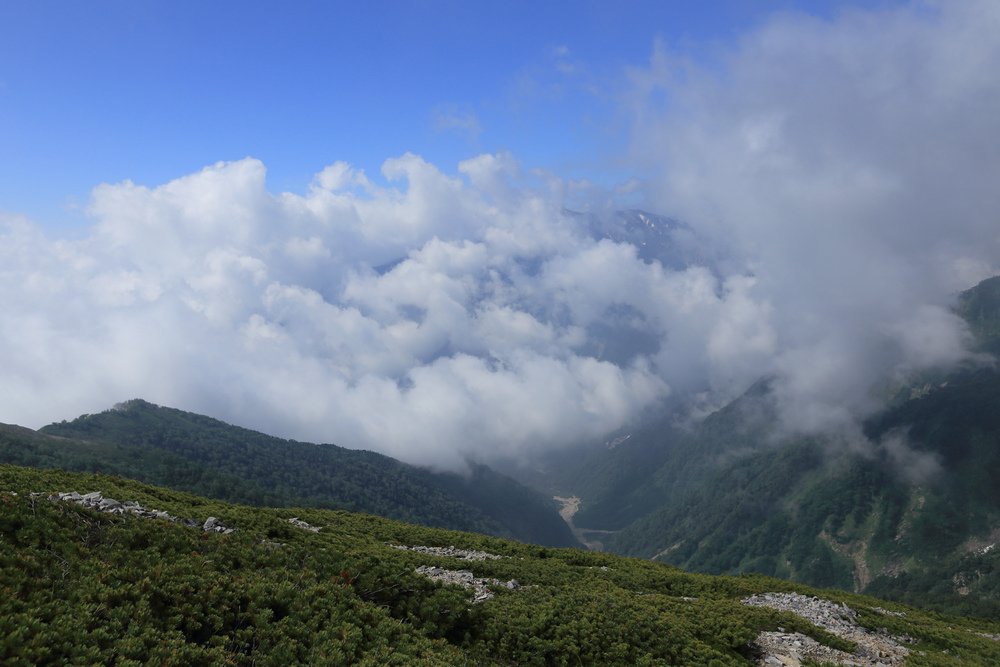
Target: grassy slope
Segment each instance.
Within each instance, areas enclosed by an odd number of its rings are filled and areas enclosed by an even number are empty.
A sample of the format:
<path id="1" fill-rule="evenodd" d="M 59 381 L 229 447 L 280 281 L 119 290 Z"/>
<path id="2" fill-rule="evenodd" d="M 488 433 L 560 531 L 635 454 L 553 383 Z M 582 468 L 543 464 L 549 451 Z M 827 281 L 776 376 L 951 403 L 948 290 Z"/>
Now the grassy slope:
<path id="1" fill-rule="evenodd" d="M 979 634 L 1000 632 L 997 624 L 938 616 L 842 592 L 821 591 L 761 577 L 714 577 L 690 574 L 652 562 L 570 549 L 550 549 L 479 535 L 445 531 L 340 511 L 312 509 L 264 509 L 223 503 L 114 477 L 0 466 L 0 662 L 10 666 L 50 662 L 216 664 L 619 664 L 750 665 L 742 649 L 760 630 L 796 629 L 832 645 L 837 640 L 790 614 L 741 605 L 740 598 L 756 592 L 794 590 L 848 603 L 860 612 L 861 623 L 915 638 L 907 665 L 983 665 L 1000 663 L 1000 644 Z M 230 535 L 209 534 L 166 521 L 104 514 L 28 494 L 67 490 L 92 491 L 202 521 L 210 514 L 239 529 Z M 422 563 L 475 571 L 476 576 L 518 580 L 523 587 L 471 606 L 465 590 L 434 584 L 413 572 Z M 388 544 L 454 546 L 487 550 L 507 558 L 473 563 L 397 550 Z M 316 534 L 292 527 L 285 521 L 294 514 L 323 529 Z M 905 616 L 883 616 L 875 607 L 903 612 Z"/>

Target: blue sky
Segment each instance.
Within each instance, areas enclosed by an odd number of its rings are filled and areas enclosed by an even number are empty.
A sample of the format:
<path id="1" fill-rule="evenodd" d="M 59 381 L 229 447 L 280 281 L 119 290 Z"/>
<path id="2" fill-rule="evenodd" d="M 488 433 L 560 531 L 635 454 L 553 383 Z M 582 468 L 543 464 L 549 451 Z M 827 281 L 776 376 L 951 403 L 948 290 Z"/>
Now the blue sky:
<path id="1" fill-rule="evenodd" d="M 780 0 L 720 0 L 716 2 L 287 2 L 73 2 L 0 2 L 0 210 L 21 213 L 52 229 L 84 225 L 80 212 L 95 185 L 129 180 L 152 186 L 216 162 L 254 156 L 267 165 L 271 190 L 303 191 L 313 174 L 334 160 L 345 160 L 375 176 L 384 159 L 412 151 L 448 171 L 462 159 L 484 152 L 512 151 L 525 166 L 546 168 L 568 178 L 586 177 L 609 185 L 630 175 L 618 159 L 625 135 L 618 107 L 623 72 L 648 61 L 655 40 L 695 60 L 706 61 L 777 11 L 795 11 L 830 17 L 857 3 Z"/>

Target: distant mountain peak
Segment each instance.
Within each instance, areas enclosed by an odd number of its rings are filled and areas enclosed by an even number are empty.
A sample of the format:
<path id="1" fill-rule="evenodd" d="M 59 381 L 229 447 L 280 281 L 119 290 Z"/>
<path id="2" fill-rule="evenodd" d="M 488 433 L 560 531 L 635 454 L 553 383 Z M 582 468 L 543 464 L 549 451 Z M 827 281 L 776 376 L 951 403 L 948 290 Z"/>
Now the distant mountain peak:
<path id="1" fill-rule="evenodd" d="M 585 225 L 586 232 L 594 239 L 601 240 L 605 239 L 634 246 L 640 259 L 648 263 L 657 261 L 666 268 L 679 271 L 695 266 L 704 266 L 711 269 L 719 263 L 714 251 L 710 252 L 706 243 L 692 228 L 677 219 L 643 210 L 633 208 L 600 213 L 565 210 L 566 214 L 579 220 Z"/>

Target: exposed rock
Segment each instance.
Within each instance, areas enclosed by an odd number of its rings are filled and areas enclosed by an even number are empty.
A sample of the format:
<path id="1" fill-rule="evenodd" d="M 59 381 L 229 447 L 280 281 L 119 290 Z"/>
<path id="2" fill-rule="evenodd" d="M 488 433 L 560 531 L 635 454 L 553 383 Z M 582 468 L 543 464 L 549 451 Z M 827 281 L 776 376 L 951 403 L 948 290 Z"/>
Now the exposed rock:
<path id="1" fill-rule="evenodd" d="M 476 578 L 472 572 L 467 570 L 452 570 L 431 566 L 420 566 L 414 571 L 434 581 L 462 586 L 473 591 L 473 604 L 492 599 L 495 595 L 488 586 L 498 586 L 513 590 L 519 588 L 520 584 L 515 579 L 504 582 L 496 579 L 484 578 Z"/>
<path id="2" fill-rule="evenodd" d="M 313 526 L 304 521 L 303 521 L 296 517 L 288 519 L 288 523 L 301 529 L 313 532 L 319 532 L 321 527 Z"/>
<path id="3" fill-rule="evenodd" d="M 986 535 L 978 535 L 968 538 L 962 545 L 962 550 L 968 553 L 973 554 L 984 555 L 990 553 L 995 548 L 997 543 L 1000 542 L 1000 527 L 994 527 Z"/>
<path id="4" fill-rule="evenodd" d="M 834 552 L 852 561 L 853 565 L 852 571 L 854 582 L 854 592 L 861 592 L 871 583 L 873 576 L 868 565 L 868 540 L 862 539 L 850 541 L 846 545 L 825 531 L 821 531 L 818 537 Z"/>
<path id="5" fill-rule="evenodd" d="M 457 558 L 462 560 L 471 561 L 480 561 L 505 558 L 502 556 L 482 551 L 458 549 L 453 546 L 445 547 L 419 546 L 410 546 L 389 544 L 389 546 L 396 549 L 416 552 L 431 555 Z"/>
<path id="6" fill-rule="evenodd" d="M 104 498 L 98 503 L 97 508 L 101 511 L 110 512 L 117 509 L 120 509 L 124 506 L 119 501 L 109 498 Z"/>
<path id="7" fill-rule="evenodd" d="M 206 532 L 213 532 L 225 534 L 234 532 L 234 529 L 227 526 L 221 521 L 215 517 L 209 517 L 205 522 L 201 528 Z"/>
<path id="8" fill-rule="evenodd" d="M 825 646 L 806 635 L 799 633 L 761 632 L 755 642 L 763 654 L 763 658 L 759 661 L 758 665 L 794 667 L 801 665 L 801 661 L 807 659 L 819 662 L 831 662 L 842 665 L 866 665 L 871 663 L 861 663 L 856 656 L 842 651 Z"/>
<path id="9" fill-rule="evenodd" d="M 234 532 L 235 528 L 227 527 L 215 517 L 211 517 L 203 524 L 191 519 L 187 519 L 174 516 L 164 511 L 144 508 L 141 504 L 135 501 L 121 502 L 115 499 L 104 497 L 101 492 L 97 491 L 82 495 L 74 491 L 68 492 L 58 492 L 48 496 L 50 500 L 56 501 L 71 502 L 100 512 L 120 515 L 126 513 L 145 518 L 166 520 L 178 523 L 193 528 L 201 527 L 206 531 L 226 534 Z M 37 497 L 44 494 L 32 492 L 31 497 Z"/>
<path id="10" fill-rule="evenodd" d="M 906 612 L 893 611 L 887 610 L 880 607 L 872 607 L 871 610 L 884 615 L 898 617 L 906 617 Z"/>
<path id="11" fill-rule="evenodd" d="M 910 651 L 899 643 L 913 640 L 908 638 L 893 637 L 885 633 L 874 633 L 857 624 L 857 612 L 845 604 L 839 604 L 818 598 L 792 593 L 765 593 L 747 598 L 742 602 L 752 606 L 762 606 L 794 613 L 835 635 L 856 644 L 857 650 L 852 654 L 827 647 L 800 633 L 764 632 L 757 637 L 756 644 L 761 653 L 758 665 L 799 665 L 803 659 L 862 667 L 889 667 L 903 664 Z M 884 612 L 891 615 L 899 612 Z"/>

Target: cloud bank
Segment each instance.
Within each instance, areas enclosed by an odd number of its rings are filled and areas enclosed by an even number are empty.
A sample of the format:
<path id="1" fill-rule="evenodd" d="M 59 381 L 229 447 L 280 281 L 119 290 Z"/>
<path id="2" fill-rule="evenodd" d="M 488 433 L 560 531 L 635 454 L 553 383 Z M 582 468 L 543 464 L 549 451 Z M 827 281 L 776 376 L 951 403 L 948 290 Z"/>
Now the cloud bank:
<path id="1" fill-rule="evenodd" d="M 687 222 L 666 236 L 672 244 L 711 241 L 716 250 L 685 266 L 652 260 L 643 246 L 595 233 L 594 219 L 565 211 L 582 193 L 554 175 L 525 171 L 511 154 L 485 154 L 463 161 L 452 174 L 409 153 L 384 162 L 380 180 L 337 162 L 318 173 L 304 194 L 269 192 L 264 164 L 251 158 L 212 166 L 153 188 L 123 182 L 95 187 L 88 211 L 94 224 L 82 240 L 50 239 L 33 222 L 11 215 L 0 218 L 0 367 L 0 420 L 37 426 L 135 397 L 205 413 L 287 437 L 375 449 L 410 462 L 460 469 L 466 459 L 517 458 L 541 448 L 569 447 L 629 424 L 673 398 L 716 405 L 764 375 L 773 376 L 785 425 L 798 432 L 848 428 L 880 403 L 876 387 L 924 368 L 949 366 L 967 357 L 967 331 L 946 308 L 954 293 L 997 271 L 1000 250 L 1000 156 L 994 146 L 1000 124 L 1000 12 L 994 4 L 972 2 L 844 15 L 830 22 L 784 14 L 749 34 L 712 69 L 698 69 L 658 46 L 649 65 L 631 70 L 623 107 L 633 115 L 634 161 L 649 207 Z"/>
<path id="2" fill-rule="evenodd" d="M 3 353 L 3 406 L 8 419 L 33 424 L 99 409 L 130 395 L 197 410 L 287 436 L 373 448 L 409 461 L 456 468 L 468 457 L 519 456 L 526 447 L 568 445 L 619 427 L 668 395 L 670 386 L 649 357 L 635 353 L 611 362 L 594 353 L 596 324 L 606 324 L 605 312 L 631 303 L 635 318 L 679 316 L 704 300 L 703 307 L 719 307 L 712 278 L 703 268 L 671 273 L 637 258 L 635 247 L 592 238 L 578 220 L 562 211 L 558 194 L 520 170 L 509 156 L 481 156 L 462 163 L 456 175 L 447 175 L 414 155 L 386 161 L 382 173 L 391 186 L 377 186 L 345 164 L 335 164 L 318 173 L 305 196 L 267 191 L 264 165 L 252 159 L 219 164 L 152 189 L 127 183 L 96 187 L 89 210 L 95 222 L 90 235 L 81 241 L 49 240 L 27 221 L 7 217 L 2 230 Z"/>
<path id="3" fill-rule="evenodd" d="M 749 373 L 774 373 L 786 426 L 808 432 L 846 425 L 878 406 L 880 396 L 872 388 L 927 367 L 947 367 L 966 356 L 967 331 L 946 307 L 956 292 L 1000 271 L 1000 157 L 994 137 L 1000 136 L 1000 79 L 993 75 L 1000 63 L 1000 5 L 974 0 L 967 2 L 918 3 L 886 11 L 850 11 L 829 22 L 798 14 L 779 15 L 720 56 L 714 67 L 698 69 L 660 44 L 647 66 L 632 70 L 629 102 L 634 124 L 634 158 L 658 174 L 645 185 L 650 201 L 697 226 L 700 231 L 730 248 L 756 282 L 742 316 L 764 322 L 775 334 L 766 342 L 771 349 Z"/>

